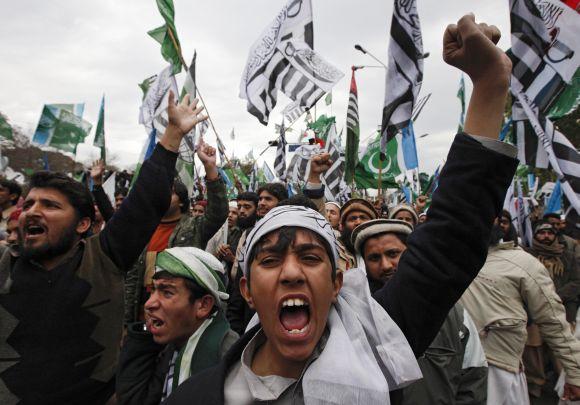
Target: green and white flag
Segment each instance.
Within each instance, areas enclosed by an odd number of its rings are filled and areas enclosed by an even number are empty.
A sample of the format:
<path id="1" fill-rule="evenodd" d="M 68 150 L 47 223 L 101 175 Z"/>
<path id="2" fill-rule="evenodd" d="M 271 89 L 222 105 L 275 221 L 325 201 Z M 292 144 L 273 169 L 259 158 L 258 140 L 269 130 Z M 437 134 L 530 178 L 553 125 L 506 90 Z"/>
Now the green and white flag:
<path id="1" fill-rule="evenodd" d="M 381 173 L 381 189 L 390 188 L 398 187 L 395 178 L 404 172 L 400 169 L 403 164 L 403 160 L 402 156 L 398 156 L 398 141 L 397 136 L 387 143 L 386 158 L 383 162 L 380 161 L 380 145 L 381 143 L 379 133 L 374 141 L 370 142 L 365 151 L 361 154 L 358 165 L 355 170 L 355 182 L 358 188 L 370 188 L 377 189 L 379 178 L 379 166 Z"/>
<path id="2" fill-rule="evenodd" d="M 83 142 L 90 132 L 92 124 L 82 119 L 82 115 L 84 110 L 84 104 L 46 104 L 43 109 L 37 128 L 33 137 L 33 142 L 40 145 L 51 146 L 66 152 L 75 153 L 77 145 Z"/>
<path id="3" fill-rule="evenodd" d="M 178 157 L 176 164 L 176 171 L 178 176 L 180 180 L 186 187 L 188 191 L 188 196 L 192 197 L 194 186 L 195 186 L 194 165 L 193 163 L 187 162 L 179 158 Z"/>
<path id="4" fill-rule="evenodd" d="M 5 139 L 12 140 L 13 138 L 13 130 L 11 126 L 7 121 L 7 118 L 1 114 L 0 115 L 0 137 Z"/>
<path id="5" fill-rule="evenodd" d="M 347 138 L 345 154 L 345 173 L 344 175 L 346 184 L 351 184 L 354 180 L 354 174 L 356 166 L 358 162 L 358 153 L 360 129 L 359 124 L 358 99 L 358 92 L 355 77 L 355 71 L 353 67 L 352 72 L 346 121 L 347 131 Z"/>
<path id="6" fill-rule="evenodd" d="M 190 94 L 190 101 L 197 97 L 196 78 L 196 59 L 197 55 L 195 50 L 193 56 L 192 61 L 188 69 L 187 73 L 180 98 L 180 100 L 184 98 L 186 94 Z"/>
<path id="7" fill-rule="evenodd" d="M 98 121 L 96 129 L 95 134 L 93 145 L 100 148 L 101 152 L 100 156 L 103 161 L 106 161 L 106 146 L 105 142 L 104 119 L 104 106 L 105 100 L 103 94 L 102 98 L 101 105 L 99 113 Z"/>
<path id="8" fill-rule="evenodd" d="M 325 97 L 325 104 L 328 106 L 332 104 L 332 92 L 329 92 Z"/>
<path id="9" fill-rule="evenodd" d="M 173 69 L 173 74 L 177 74 L 181 72 L 182 66 L 180 55 L 180 45 L 174 21 L 175 13 L 174 5 L 172 0 L 157 0 L 157 5 L 160 12 L 165 21 L 164 25 L 148 32 L 151 37 L 161 44 L 161 53 L 164 59 L 172 65 Z"/>
<path id="10" fill-rule="evenodd" d="M 146 78 L 143 82 L 138 84 L 143 93 L 142 100 L 144 100 L 151 86 L 155 81 L 157 77 L 157 75 L 153 75 L 148 78 Z"/>

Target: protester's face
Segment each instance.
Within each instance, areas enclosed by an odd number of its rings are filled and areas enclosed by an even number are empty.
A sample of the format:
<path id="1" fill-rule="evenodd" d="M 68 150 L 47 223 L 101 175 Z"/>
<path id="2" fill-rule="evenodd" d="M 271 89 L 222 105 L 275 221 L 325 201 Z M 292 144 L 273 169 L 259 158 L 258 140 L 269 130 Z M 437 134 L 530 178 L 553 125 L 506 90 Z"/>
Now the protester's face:
<path id="1" fill-rule="evenodd" d="M 426 215 L 422 215 L 420 216 L 419 217 L 419 224 L 421 224 L 425 223 L 426 219 L 427 221 L 427 217 Z"/>
<path id="2" fill-rule="evenodd" d="M 256 206 L 253 202 L 249 201 L 241 200 L 239 201 L 238 202 L 238 214 L 240 219 L 244 219 L 248 218 L 254 214 L 256 213 Z"/>
<path id="3" fill-rule="evenodd" d="M 74 208 L 70 203 L 65 195 L 55 189 L 49 188 L 32 188 L 24 202 L 19 220 L 22 244 L 22 255 L 33 259 L 46 259 L 66 253 L 91 225 L 90 218 L 79 218 Z"/>
<path id="4" fill-rule="evenodd" d="M 372 219 L 370 217 L 367 213 L 360 211 L 351 211 L 347 216 L 344 223 L 344 228 L 351 232 L 359 225 Z"/>
<path id="5" fill-rule="evenodd" d="M 338 229 L 339 224 L 340 220 L 340 211 L 338 207 L 336 205 L 332 204 L 326 204 L 325 209 L 326 216 L 325 214 L 325 216 L 328 221 L 334 229 Z"/>
<path id="6" fill-rule="evenodd" d="M 196 330 L 211 311 L 214 301 L 212 295 L 207 295 L 194 301 L 194 303 L 190 302 L 190 291 L 186 286 L 183 278 L 177 277 L 153 280 L 153 291 L 145 304 L 145 316 L 147 328 L 151 333 L 155 342 L 161 344 L 173 343 L 179 346 L 183 345 Z"/>
<path id="7" fill-rule="evenodd" d="M 310 357 L 326 326 L 329 310 L 336 298 L 342 284 L 342 274 L 337 274 L 335 280 L 332 280 L 331 261 L 322 243 L 310 231 L 297 230 L 294 240 L 285 252 L 275 248 L 279 240 L 278 230 L 263 237 L 264 244 L 251 265 L 250 286 L 244 276 L 239 287 L 248 304 L 257 311 L 267 340 L 267 353 L 271 354 L 273 362 L 296 365 L 306 361 Z"/>
<path id="8" fill-rule="evenodd" d="M 229 207 L 228 222 L 228 226 L 231 227 L 235 226 L 237 224 L 238 216 L 238 208 L 234 207 Z"/>
<path id="9" fill-rule="evenodd" d="M 8 235 L 6 240 L 11 253 L 14 256 L 18 256 L 20 249 L 19 243 L 20 244 L 19 224 L 19 220 L 10 220 L 7 224 L 7 233 Z"/>
<path id="10" fill-rule="evenodd" d="M 259 196 L 259 200 L 258 204 L 257 213 L 258 217 L 263 217 L 272 209 L 276 207 L 279 201 L 275 196 L 266 191 L 262 191 Z"/>
<path id="11" fill-rule="evenodd" d="M 204 206 L 199 204 L 195 204 L 192 209 L 191 212 L 193 217 L 203 216 L 205 213 L 205 208 Z"/>
<path id="12" fill-rule="evenodd" d="M 406 249 L 406 246 L 398 237 L 391 233 L 387 233 L 376 237 L 369 238 L 364 245 L 364 261 L 368 276 L 373 279 L 380 282 L 385 283 L 394 275 L 397 270 L 399 261 L 402 254 Z"/>
<path id="13" fill-rule="evenodd" d="M 534 237 L 540 243 L 548 245 L 553 243 L 556 237 L 555 233 L 553 231 L 549 230 L 542 230 L 538 232 L 537 232 Z"/>
<path id="14" fill-rule="evenodd" d="M 510 222 L 508 218 L 506 217 L 501 217 L 499 221 L 499 225 L 502 231 L 504 236 L 507 236 L 509 232 L 510 228 Z"/>
<path id="15" fill-rule="evenodd" d="M 125 198 L 125 196 L 121 194 L 117 194 L 115 197 L 115 210 L 118 210 L 120 207 Z"/>
<path id="16" fill-rule="evenodd" d="M 400 210 L 394 217 L 394 219 L 401 220 L 408 223 L 412 225 L 416 225 L 413 216 L 409 211 L 405 210 Z"/>
<path id="17" fill-rule="evenodd" d="M 4 206 L 11 205 L 13 200 L 16 198 L 16 194 L 11 194 L 9 189 L 8 188 L 1 185 L 0 186 L 0 207 Z"/>
<path id="18" fill-rule="evenodd" d="M 566 225 L 565 221 L 560 220 L 562 219 L 552 217 L 548 217 L 548 221 L 554 228 L 557 232 L 561 232 L 565 227 Z"/>

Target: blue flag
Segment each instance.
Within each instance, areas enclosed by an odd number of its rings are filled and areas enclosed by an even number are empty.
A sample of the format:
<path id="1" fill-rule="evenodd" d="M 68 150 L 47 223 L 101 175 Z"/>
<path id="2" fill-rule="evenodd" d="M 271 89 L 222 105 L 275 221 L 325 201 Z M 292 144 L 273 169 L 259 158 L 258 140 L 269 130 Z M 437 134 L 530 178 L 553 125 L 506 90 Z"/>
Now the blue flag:
<path id="1" fill-rule="evenodd" d="M 562 190 L 560 180 L 557 180 L 545 210 L 544 214 L 562 212 Z"/>
<path id="2" fill-rule="evenodd" d="M 405 165 L 406 169 L 409 170 L 416 169 L 418 166 L 418 162 L 417 151 L 416 147 L 415 138 L 412 121 L 410 121 L 408 126 L 402 129 L 402 148 Z"/>

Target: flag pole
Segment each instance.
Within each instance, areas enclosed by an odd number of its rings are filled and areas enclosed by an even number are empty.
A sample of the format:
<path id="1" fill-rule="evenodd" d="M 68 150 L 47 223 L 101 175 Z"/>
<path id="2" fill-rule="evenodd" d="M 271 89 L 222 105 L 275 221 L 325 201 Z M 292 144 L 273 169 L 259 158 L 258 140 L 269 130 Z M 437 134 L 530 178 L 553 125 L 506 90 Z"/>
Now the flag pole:
<path id="1" fill-rule="evenodd" d="M 212 119 L 207 108 L 207 106 L 202 96 L 201 92 L 197 83 L 195 83 L 196 92 L 203 105 L 209 121 L 213 131 L 217 139 L 219 139 L 222 144 L 221 139 L 218 134 L 216 130 Z M 181 49 L 178 45 L 171 27 L 167 27 L 170 38 L 172 42 L 178 53 L 178 55 L 186 71 L 189 69 L 183 57 Z M 235 171 L 231 162 L 229 158 L 224 154 L 227 162 L 232 168 L 232 173 L 234 177 L 234 181 L 237 182 L 239 181 L 236 175 Z"/>
<path id="2" fill-rule="evenodd" d="M 379 156 L 379 165 L 378 184 L 378 197 L 381 198 L 382 192 L 382 160 Z"/>

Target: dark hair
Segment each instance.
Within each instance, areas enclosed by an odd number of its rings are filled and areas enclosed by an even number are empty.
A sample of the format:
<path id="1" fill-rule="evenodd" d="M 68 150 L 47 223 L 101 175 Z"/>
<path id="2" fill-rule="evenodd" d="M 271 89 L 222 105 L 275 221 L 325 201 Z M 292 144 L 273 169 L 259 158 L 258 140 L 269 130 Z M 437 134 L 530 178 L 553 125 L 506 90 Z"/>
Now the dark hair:
<path id="1" fill-rule="evenodd" d="M 123 197 L 126 197 L 128 193 L 128 190 L 125 188 L 120 188 L 116 190 L 114 196 L 116 197 L 120 195 Z"/>
<path id="2" fill-rule="evenodd" d="M 503 217 L 507 218 L 510 222 L 511 224 L 512 220 L 512 217 L 510 212 L 504 209 L 503 209 L 499 217 L 501 219 Z"/>
<path id="3" fill-rule="evenodd" d="M 241 192 L 243 193 L 239 193 L 235 199 L 235 200 L 239 201 L 243 200 L 244 201 L 248 201 L 254 203 L 255 206 L 257 206 L 259 199 L 259 195 L 254 192 Z"/>
<path id="4" fill-rule="evenodd" d="M 258 197 L 263 191 L 265 191 L 272 195 L 280 201 L 284 200 L 288 198 L 288 192 L 286 188 L 283 184 L 279 183 L 267 183 L 260 187 L 257 192 Z"/>
<path id="5" fill-rule="evenodd" d="M 181 205 L 180 209 L 181 213 L 186 213 L 189 209 L 190 203 L 189 194 L 187 188 L 179 179 L 175 179 L 173 187 L 173 190 L 178 197 L 180 201 Z"/>
<path id="6" fill-rule="evenodd" d="M 0 179 L 0 186 L 9 190 L 9 194 L 16 194 L 16 198 L 12 201 L 12 205 L 16 205 L 22 193 L 22 189 L 20 185 L 15 181 L 6 179 Z"/>
<path id="7" fill-rule="evenodd" d="M 296 195 L 279 202 L 277 206 L 302 206 L 313 210 L 318 212 L 318 208 L 314 202 L 309 198 L 304 195 Z"/>
<path id="8" fill-rule="evenodd" d="M 167 271 L 161 271 L 154 274 L 153 278 L 154 280 L 165 279 L 174 279 L 179 278 L 183 279 L 185 287 L 187 288 L 190 293 L 189 300 L 189 304 L 194 304 L 197 299 L 201 298 L 206 295 L 213 295 L 208 291 L 202 287 L 197 283 L 191 279 L 174 275 Z"/>
<path id="9" fill-rule="evenodd" d="M 543 219 L 547 220 L 549 218 L 554 218 L 560 220 L 561 216 L 562 215 L 553 212 L 551 213 L 547 213 L 543 215 Z"/>
<path id="10" fill-rule="evenodd" d="M 95 213 L 93 199 L 89 190 L 82 184 L 69 177 L 63 173 L 46 171 L 38 171 L 31 176 L 29 183 L 29 189 L 38 188 L 48 188 L 57 190 L 64 195 L 75 210 L 79 218 L 83 218 L 88 217 L 93 223 L 95 219 Z"/>
<path id="11" fill-rule="evenodd" d="M 309 232 L 324 248 L 331 262 L 331 278 L 334 283 L 336 276 L 336 270 L 337 264 L 332 262 L 334 261 L 331 247 L 326 240 L 316 233 L 307 229 L 296 226 L 284 226 L 267 234 L 259 241 L 254 245 L 253 250 L 249 252 L 248 259 L 248 266 L 250 266 L 264 247 L 265 237 L 275 232 L 278 232 L 278 240 L 273 248 L 276 252 L 281 253 L 286 252 L 291 245 L 295 240 L 297 230 L 303 230 Z M 249 288 L 251 271 L 248 271 L 246 276 L 248 288 Z"/>

